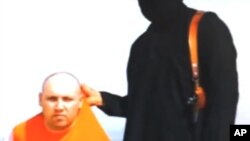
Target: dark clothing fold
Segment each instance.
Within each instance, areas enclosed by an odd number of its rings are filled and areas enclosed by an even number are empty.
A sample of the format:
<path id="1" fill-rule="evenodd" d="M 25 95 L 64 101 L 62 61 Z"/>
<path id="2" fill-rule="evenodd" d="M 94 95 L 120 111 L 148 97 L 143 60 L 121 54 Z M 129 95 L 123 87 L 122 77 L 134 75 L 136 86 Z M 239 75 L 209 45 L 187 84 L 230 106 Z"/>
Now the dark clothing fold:
<path id="1" fill-rule="evenodd" d="M 213 12 L 207 12 L 201 20 L 199 27 L 198 38 L 198 48 L 200 68 L 200 75 L 201 83 L 206 92 L 207 100 L 206 106 L 203 110 L 199 121 L 194 125 L 192 118 L 192 109 L 187 103 L 188 98 L 194 95 L 194 84 L 192 80 L 192 75 L 188 43 L 188 32 L 190 21 L 196 10 L 186 7 L 183 3 L 178 7 L 177 15 L 168 17 L 166 21 L 155 20 L 151 20 L 151 16 L 145 16 L 150 18 L 151 23 L 147 30 L 133 43 L 130 53 L 127 69 L 128 94 L 123 97 L 107 92 L 101 92 L 105 104 L 100 108 L 109 115 L 127 117 L 124 141 L 229 141 L 229 125 L 234 123 L 238 98 L 238 85 L 236 65 L 236 50 L 229 30 L 225 23 Z M 199 127 L 197 132 L 194 127 Z"/>

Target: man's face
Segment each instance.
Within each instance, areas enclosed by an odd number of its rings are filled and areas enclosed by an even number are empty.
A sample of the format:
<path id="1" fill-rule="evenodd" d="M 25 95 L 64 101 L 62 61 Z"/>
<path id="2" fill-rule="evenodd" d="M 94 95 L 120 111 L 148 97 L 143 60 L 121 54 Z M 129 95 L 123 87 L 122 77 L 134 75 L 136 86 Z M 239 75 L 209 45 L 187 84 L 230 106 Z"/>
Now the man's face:
<path id="1" fill-rule="evenodd" d="M 50 88 L 43 91 L 44 92 L 40 94 L 40 104 L 42 108 L 44 117 L 45 119 L 45 123 L 50 129 L 55 130 L 61 130 L 66 129 L 66 128 L 71 126 L 77 116 L 82 103 L 82 98 L 81 94 L 77 88 L 68 87 L 60 86 L 61 87 L 50 86 Z"/>

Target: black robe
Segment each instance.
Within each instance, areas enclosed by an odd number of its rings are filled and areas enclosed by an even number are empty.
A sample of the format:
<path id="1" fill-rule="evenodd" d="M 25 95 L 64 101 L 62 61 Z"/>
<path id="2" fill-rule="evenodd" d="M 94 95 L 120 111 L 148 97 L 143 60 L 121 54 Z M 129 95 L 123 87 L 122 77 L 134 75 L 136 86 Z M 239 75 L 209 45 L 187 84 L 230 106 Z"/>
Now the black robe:
<path id="1" fill-rule="evenodd" d="M 101 92 L 105 106 L 99 107 L 109 115 L 127 117 L 124 138 L 125 141 L 229 141 L 229 125 L 234 123 L 238 98 L 238 85 L 236 65 L 236 52 L 229 29 L 221 19 L 213 12 L 206 12 L 199 25 L 198 40 L 198 48 L 200 68 L 200 77 L 202 85 L 206 91 L 207 101 L 205 109 L 200 112 L 200 117 L 198 123 L 194 124 L 192 118 L 193 113 L 191 106 L 187 104 L 188 98 L 194 95 L 194 85 L 192 78 L 188 42 L 188 30 L 191 19 L 196 10 L 188 8 L 182 3 L 176 14 L 176 15 L 165 19 L 160 22 L 150 17 L 152 15 L 146 15 L 142 7 L 145 17 L 152 21 L 148 29 L 136 40 L 132 46 L 128 63 L 127 71 L 128 93 L 126 96 L 122 97 L 103 91 Z"/>

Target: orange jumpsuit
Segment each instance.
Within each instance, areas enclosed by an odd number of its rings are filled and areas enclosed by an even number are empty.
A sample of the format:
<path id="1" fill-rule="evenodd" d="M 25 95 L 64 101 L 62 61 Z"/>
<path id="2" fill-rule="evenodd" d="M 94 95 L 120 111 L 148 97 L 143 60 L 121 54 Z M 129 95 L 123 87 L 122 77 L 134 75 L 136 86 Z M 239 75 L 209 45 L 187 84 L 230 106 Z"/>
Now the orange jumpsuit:
<path id="1" fill-rule="evenodd" d="M 41 113 L 22 123 L 16 126 L 13 130 L 13 141 L 108 141 L 110 140 L 103 129 L 98 122 L 95 116 L 92 112 L 89 106 L 88 106 L 85 101 L 84 103 L 76 120 L 77 120 L 75 125 L 67 131 L 57 132 L 50 131 L 45 127 L 44 122 L 44 118 L 42 114 L 43 113 Z"/>

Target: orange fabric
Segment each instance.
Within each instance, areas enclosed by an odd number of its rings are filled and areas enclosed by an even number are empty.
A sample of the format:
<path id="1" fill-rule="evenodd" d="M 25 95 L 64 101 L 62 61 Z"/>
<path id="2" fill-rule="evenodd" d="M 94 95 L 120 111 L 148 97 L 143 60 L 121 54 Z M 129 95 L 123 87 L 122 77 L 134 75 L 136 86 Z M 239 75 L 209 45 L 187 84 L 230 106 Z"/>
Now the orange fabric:
<path id="1" fill-rule="evenodd" d="M 205 93 L 203 89 L 200 85 L 199 80 L 199 70 L 198 53 L 198 39 L 197 41 L 198 35 L 198 25 L 201 19 L 205 12 L 199 11 L 193 16 L 191 23 L 190 22 L 189 35 L 189 42 L 190 58 L 192 66 L 192 70 L 193 76 L 195 83 L 195 92 L 198 98 L 197 106 L 196 107 L 197 109 L 201 109 L 205 107 L 206 101 L 206 97 Z"/>
<path id="2" fill-rule="evenodd" d="M 75 125 L 69 130 L 58 133 L 50 131 L 45 127 L 44 123 L 43 116 L 41 113 L 22 123 L 16 126 L 13 131 L 13 141 L 108 141 L 110 140 L 103 129 L 98 122 L 95 116 L 85 101 L 84 103 L 76 120 L 77 120 Z"/>

